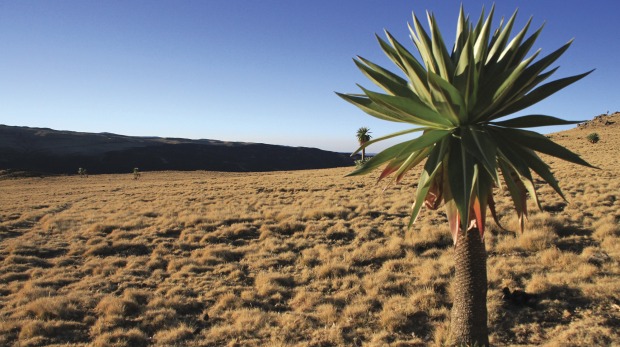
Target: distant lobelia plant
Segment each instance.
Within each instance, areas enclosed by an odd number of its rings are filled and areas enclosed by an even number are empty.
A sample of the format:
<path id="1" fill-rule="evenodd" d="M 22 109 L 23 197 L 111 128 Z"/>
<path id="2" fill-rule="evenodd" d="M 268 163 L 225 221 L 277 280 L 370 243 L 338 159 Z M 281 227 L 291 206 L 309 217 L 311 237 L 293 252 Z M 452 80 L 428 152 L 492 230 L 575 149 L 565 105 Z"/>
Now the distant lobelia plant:
<path id="1" fill-rule="evenodd" d="M 361 161 L 362 163 L 366 161 L 365 150 L 364 144 L 365 145 L 371 139 L 370 130 L 366 127 L 361 127 L 357 130 L 356 137 L 358 141 L 358 142 L 362 148 L 362 152 Z"/>
<path id="2" fill-rule="evenodd" d="M 487 206 L 498 225 L 493 195 L 495 187 L 506 187 L 514 203 L 522 232 L 527 211 L 526 200 L 528 193 L 540 208 L 531 172 L 535 172 L 560 195 L 564 196 L 549 167 L 535 152 L 542 153 L 585 166 L 591 166 L 577 155 L 538 133 L 521 129 L 542 126 L 580 123 L 543 115 L 531 115 L 500 121 L 504 117 L 527 108 L 582 78 L 592 71 L 542 84 L 559 68 L 546 69 L 567 50 L 572 41 L 535 62 L 541 50 L 527 56 L 543 27 L 525 38 L 532 19 L 510 40 L 517 11 L 505 23 L 503 19 L 496 30 L 491 30 L 494 6 L 485 20 L 484 8 L 475 26 L 460 7 L 454 47 L 448 51 L 433 13 L 427 13 L 430 33 L 425 30 L 415 14 L 409 28 L 412 40 L 419 54 L 418 59 L 386 31 L 387 41 L 377 37 L 382 50 L 401 71 L 405 78 L 361 57 L 354 60 L 359 69 L 385 93 L 374 92 L 360 86 L 362 94 L 337 94 L 370 115 L 384 120 L 412 124 L 416 127 L 365 142 L 355 153 L 376 142 L 402 135 L 421 133 L 419 137 L 391 146 L 348 175 L 366 174 L 385 164 L 378 180 L 392 175 L 398 183 L 408 171 L 425 161 L 415 196 L 409 226 L 415 221 L 423 204 L 431 209 L 445 207 L 455 247 L 455 279 L 449 345 L 488 345 L 486 255 L 484 239 Z"/>
<path id="3" fill-rule="evenodd" d="M 78 170 L 78 174 L 79 174 L 81 178 L 88 177 L 87 170 L 83 168 L 80 167 Z"/>
<path id="4" fill-rule="evenodd" d="M 136 168 L 133 169 L 133 178 L 136 179 L 140 178 L 141 174 L 139 170 L 140 169 L 136 167 Z"/>

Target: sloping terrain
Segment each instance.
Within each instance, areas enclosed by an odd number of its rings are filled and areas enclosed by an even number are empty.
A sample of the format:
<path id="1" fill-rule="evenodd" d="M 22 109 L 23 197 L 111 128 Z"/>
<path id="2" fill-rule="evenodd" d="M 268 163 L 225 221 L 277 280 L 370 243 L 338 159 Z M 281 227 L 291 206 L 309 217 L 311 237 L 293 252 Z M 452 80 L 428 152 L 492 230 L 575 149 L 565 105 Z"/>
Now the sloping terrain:
<path id="1" fill-rule="evenodd" d="M 413 174 L 398 185 L 375 184 L 376 176 L 343 178 L 351 167 L 321 170 L 258 173 L 188 172 L 148 172 L 135 181 L 131 174 L 10 179 L 0 180 L 0 346 L 438 346 L 446 339 L 450 313 L 453 270 L 452 244 L 444 212 L 424 210 L 411 231 L 406 229 L 416 178 Z M 576 151 L 600 169 L 588 169 L 550 158 L 551 165 L 569 201 L 564 201 L 548 186 L 538 186 L 544 211 L 538 211 L 530 200 L 530 215 L 523 234 L 501 230 L 490 221 L 486 239 L 489 284 L 488 301 L 491 342 L 494 346 L 610 346 L 618 343 L 620 319 L 620 170 L 616 162 L 620 154 L 620 114 L 613 114 L 571 130 L 550 135 L 556 141 Z M 498 193 L 497 206 L 503 226 L 516 231 L 518 222 L 506 191 Z M 504 287 L 533 294 L 533 302 L 506 301 L 501 296 Z M 587 134 L 599 133 L 599 143 L 588 143 Z"/>
<path id="2" fill-rule="evenodd" d="M 19 127 L 0 125 L 0 169 L 59 174 L 75 174 L 79 168 L 86 168 L 89 173 L 127 173 L 137 167 L 143 171 L 166 170 L 208 170 L 241 172 L 310 169 L 328 168 L 352 165 L 354 161 L 346 155 L 314 148 L 281 146 L 253 143 L 227 142 L 212 140 L 192 140 L 175 138 L 135 137 L 104 133 L 84 133 L 37 128 Z"/>

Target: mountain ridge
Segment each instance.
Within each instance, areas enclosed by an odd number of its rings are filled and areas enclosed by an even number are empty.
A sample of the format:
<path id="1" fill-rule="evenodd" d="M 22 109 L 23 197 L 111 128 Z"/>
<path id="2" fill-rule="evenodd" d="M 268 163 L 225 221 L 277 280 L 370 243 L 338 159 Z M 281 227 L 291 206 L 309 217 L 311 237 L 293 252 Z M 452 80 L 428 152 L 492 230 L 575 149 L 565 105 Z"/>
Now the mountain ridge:
<path id="1" fill-rule="evenodd" d="M 36 172 L 47 174 L 73 174 L 81 167 L 86 168 L 90 174 L 103 173 L 121 173 L 130 172 L 136 166 L 142 171 L 165 170 L 203 170 L 241 172 L 254 171 L 273 171 L 328 168 L 353 165 L 353 160 L 344 154 L 306 147 L 297 147 L 245 142 L 231 142 L 207 139 L 192 139 L 146 136 L 129 136 L 106 132 L 94 133 L 21 126 L 0 125 L 0 169 Z"/>

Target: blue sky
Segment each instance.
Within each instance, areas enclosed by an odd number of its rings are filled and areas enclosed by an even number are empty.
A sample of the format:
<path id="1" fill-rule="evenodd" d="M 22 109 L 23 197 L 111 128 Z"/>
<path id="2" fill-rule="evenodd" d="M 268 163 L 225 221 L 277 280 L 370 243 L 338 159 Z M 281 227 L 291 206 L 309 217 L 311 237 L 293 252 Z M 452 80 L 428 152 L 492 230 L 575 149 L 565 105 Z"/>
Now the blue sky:
<path id="1" fill-rule="evenodd" d="M 110 132 L 128 135 L 201 138 L 313 147 L 344 152 L 356 149 L 355 132 L 361 126 L 368 126 L 375 137 L 404 129 L 407 125 L 376 120 L 336 96 L 334 92 L 357 92 L 356 83 L 375 88 L 356 68 L 351 59 L 358 54 L 394 71 L 396 67 L 383 56 L 374 36 L 386 29 L 411 48 L 406 25 L 414 11 L 422 18 L 426 9 L 435 13 L 447 42 L 452 43 L 460 1 L 296 0 L 106 1 L 0 1 L 0 124 L 95 132 Z M 573 120 L 590 118 L 601 113 L 620 110 L 620 31 L 617 24 L 620 1 L 502 1 L 496 5 L 496 26 L 501 16 L 508 17 L 519 7 L 517 28 L 521 28 L 530 16 L 534 16 L 532 32 L 546 21 L 546 25 L 534 48 L 549 53 L 574 37 L 575 42 L 556 64 L 562 66 L 553 78 L 560 78 L 597 68 L 595 72 L 523 113 L 547 114 Z M 483 5 L 489 10 L 492 1 L 464 1 L 465 11 L 477 19 Z M 369 147 L 370 153 L 383 149 L 387 144 Z M 542 133 L 557 130 L 541 128 Z"/>

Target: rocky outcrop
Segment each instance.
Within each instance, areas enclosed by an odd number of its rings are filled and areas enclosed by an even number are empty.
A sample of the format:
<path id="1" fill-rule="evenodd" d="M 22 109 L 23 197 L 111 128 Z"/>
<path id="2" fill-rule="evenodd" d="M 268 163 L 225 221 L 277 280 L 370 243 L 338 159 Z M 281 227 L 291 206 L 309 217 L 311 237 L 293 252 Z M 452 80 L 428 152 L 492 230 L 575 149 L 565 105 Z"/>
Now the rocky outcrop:
<path id="1" fill-rule="evenodd" d="M 617 111 L 611 114 L 608 113 L 595 116 L 592 120 L 582 123 L 578 124 L 578 128 L 583 129 L 591 128 L 608 126 L 612 125 L 616 123 L 616 119 L 620 117 L 620 112 Z"/>

